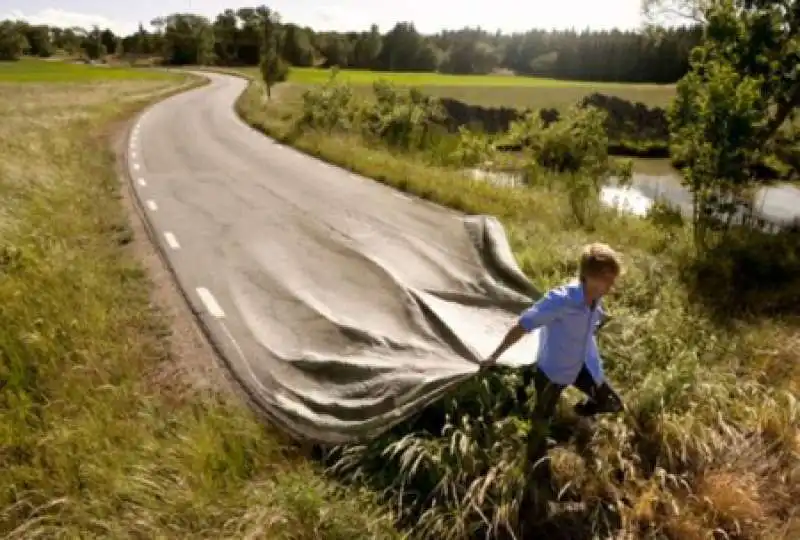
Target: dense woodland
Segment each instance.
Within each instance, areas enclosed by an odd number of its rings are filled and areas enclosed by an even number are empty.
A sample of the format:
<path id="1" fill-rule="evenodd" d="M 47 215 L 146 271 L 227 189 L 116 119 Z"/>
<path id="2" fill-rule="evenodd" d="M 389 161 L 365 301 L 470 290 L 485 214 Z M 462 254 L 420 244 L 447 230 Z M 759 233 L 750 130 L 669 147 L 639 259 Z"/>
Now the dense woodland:
<path id="1" fill-rule="evenodd" d="M 296 66 L 334 66 L 385 71 L 436 71 L 455 74 L 485 74 L 505 70 L 519 74 L 583 80 L 668 83 L 676 81 L 688 71 L 688 53 L 701 39 L 700 27 L 686 27 L 649 32 L 613 31 L 556 31 L 534 30 L 519 34 L 492 33 L 478 28 L 446 31 L 433 35 L 421 35 L 411 22 L 402 22 L 383 32 L 375 25 L 361 32 L 342 33 L 322 32 L 287 22 L 280 24 L 280 53 L 289 64 Z M 128 36 L 118 36 L 108 29 L 59 28 L 30 25 L 21 21 L 0 21 L 0 58 L 11 59 L 24 54 L 46 57 L 60 50 L 94 59 L 107 55 L 160 56 L 169 64 L 257 65 L 259 61 L 259 31 L 270 9 L 262 7 L 224 10 L 213 20 L 193 14 L 174 14 L 151 21 L 152 31 L 147 31 L 141 24 L 138 32 Z"/>

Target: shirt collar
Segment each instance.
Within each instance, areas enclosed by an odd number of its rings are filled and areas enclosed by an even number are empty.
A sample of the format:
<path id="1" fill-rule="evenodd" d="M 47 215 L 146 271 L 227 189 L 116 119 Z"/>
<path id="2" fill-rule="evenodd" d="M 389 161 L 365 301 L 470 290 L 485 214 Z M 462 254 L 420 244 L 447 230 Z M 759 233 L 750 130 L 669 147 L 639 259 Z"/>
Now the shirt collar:
<path id="1" fill-rule="evenodd" d="M 583 285 L 579 278 L 575 278 L 569 282 L 568 286 L 571 292 L 571 296 L 576 303 L 585 308 L 590 308 L 590 306 L 587 306 L 586 301 L 585 293 Z M 595 307 L 599 306 L 600 300 L 594 302 Z"/>

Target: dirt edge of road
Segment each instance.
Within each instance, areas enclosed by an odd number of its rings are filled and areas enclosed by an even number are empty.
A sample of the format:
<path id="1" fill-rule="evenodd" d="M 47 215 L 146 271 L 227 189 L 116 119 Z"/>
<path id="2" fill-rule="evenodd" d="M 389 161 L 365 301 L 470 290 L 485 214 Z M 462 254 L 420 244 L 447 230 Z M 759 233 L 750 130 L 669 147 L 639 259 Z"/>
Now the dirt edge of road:
<path id="1" fill-rule="evenodd" d="M 133 180 L 128 169 L 128 143 L 131 131 L 142 112 L 116 124 L 110 130 L 109 136 L 115 159 L 115 167 L 120 183 L 120 193 L 133 234 L 130 249 L 134 256 L 143 266 L 152 284 L 151 301 L 166 317 L 170 328 L 169 343 L 170 361 L 159 368 L 159 373 L 153 375 L 157 382 L 168 387 L 187 386 L 197 391 L 210 391 L 230 394 L 232 390 L 231 382 L 225 374 L 218 354 L 191 308 L 188 300 L 176 280 L 174 273 L 166 259 L 166 255 L 159 246 L 155 232 L 146 215 L 146 211 L 133 186 Z"/>

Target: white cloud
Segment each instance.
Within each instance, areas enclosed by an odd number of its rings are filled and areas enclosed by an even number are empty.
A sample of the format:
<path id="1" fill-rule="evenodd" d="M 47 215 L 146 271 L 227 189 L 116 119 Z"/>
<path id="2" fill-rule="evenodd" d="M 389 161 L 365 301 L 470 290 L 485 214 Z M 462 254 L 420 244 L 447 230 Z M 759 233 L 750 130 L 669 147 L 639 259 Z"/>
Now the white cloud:
<path id="1" fill-rule="evenodd" d="M 13 10 L 8 13 L 0 14 L 0 19 L 24 20 L 31 24 L 38 24 L 54 26 L 65 28 L 76 26 L 90 30 L 95 24 L 102 29 L 108 28 L 118 35 L 127 35 L 137 30 L 138 25 L 114 20 L 98 15 L 72 12 L 53 8 L 48 8 L 29 14 L 24 13 L 20 10 Z"/>

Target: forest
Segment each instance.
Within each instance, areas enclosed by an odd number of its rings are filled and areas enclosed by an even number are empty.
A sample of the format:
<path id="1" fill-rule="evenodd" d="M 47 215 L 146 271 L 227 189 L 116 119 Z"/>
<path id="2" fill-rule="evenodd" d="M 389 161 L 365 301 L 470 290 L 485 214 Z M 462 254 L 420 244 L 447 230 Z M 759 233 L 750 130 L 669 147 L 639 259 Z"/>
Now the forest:
<path id="1" fill-rule="evenodd" d="M 457 74 L 484 74 L 504 72 L 522 75 L 598 81 L 674 83 L 688 71 L 690 50 L 699 43 L 702 33 L 699 25 L 649 31 L 533 30 L 516 34 L 504 34 L 479 28 L 467 28 L 444 31 L 433 35 L 422 35 L 412 22 L 401 22 L 383 32 L 375 25 L 361 32 L 339 33 L 317 31 L 288 22 L 279 22 L 283 35 L 280 54 L 289 64 L 300 67 L 321 66 L 383 71 L 434 72 Z M 153 19 L 149 32 L 141 23 L 137 32 L 126 36 L 115 35 L 109 28 L 58 28 L 7 20 L 0 22 L 0 58 L 12 59 L 24 55 L 47 57 L 61 51 L 94 59 L 109 55 L 135 57 L 160 57 L 169 65 L 201 64 L 227 66 L 256 66 L 259 61 L 259 38 L 262 21 L 270 9 L 260 6 L 225 10 L 213 19 L 193 14 L 177 13 Z"/>

